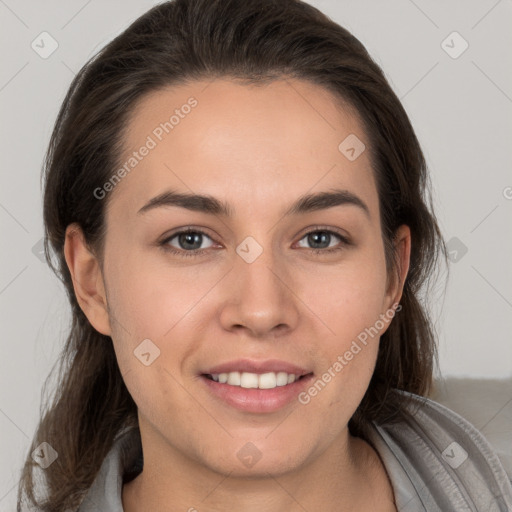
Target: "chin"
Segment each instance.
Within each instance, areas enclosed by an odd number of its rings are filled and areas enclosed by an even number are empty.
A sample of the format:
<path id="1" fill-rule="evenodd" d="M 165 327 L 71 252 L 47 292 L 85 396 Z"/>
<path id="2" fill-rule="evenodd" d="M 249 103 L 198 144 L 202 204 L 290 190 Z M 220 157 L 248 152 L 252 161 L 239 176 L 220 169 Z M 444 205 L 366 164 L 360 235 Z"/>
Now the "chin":
<path id="1" fill-rule="evenodd" d="M 234 478 L 248 478 L 252 479 L 267 478 L 271 475 L 275 477 L 279 477 L 296 470 L 306 463 L 312 454 L 301 448 L 309 444 L 301 441 L 289 442 L 294 437 L 287 437 L 288 442 L 282 438 L 276 438 L 275 443 L 264 439 L 252 441 L 244 440 L 231 441 L 228 446 L 221 447 L 217 445 L 218 456 L 210 450 L 202 452 L 203 465 L 220 474 Z M 206 452 L 208 456 L 204 457 Z"/>
<path id="2" fill-rule="evenodd" d="M 281 457 L 273 457 L 264 461 L 264 456 L 252 465 L 248 463 L 241 463 L 238 459 L 224 462 L 225 463 L 210 465 L 210 468 L 217 473 L 233 478 L 248 479 L 266 479 L 270 476 L 277 478 L 295 471 L 301 467 L 303 462 L 300 458 L 284 461 L 283 460 L 284 457 L 290 457 L 290 454 L 283 453 Z"/>

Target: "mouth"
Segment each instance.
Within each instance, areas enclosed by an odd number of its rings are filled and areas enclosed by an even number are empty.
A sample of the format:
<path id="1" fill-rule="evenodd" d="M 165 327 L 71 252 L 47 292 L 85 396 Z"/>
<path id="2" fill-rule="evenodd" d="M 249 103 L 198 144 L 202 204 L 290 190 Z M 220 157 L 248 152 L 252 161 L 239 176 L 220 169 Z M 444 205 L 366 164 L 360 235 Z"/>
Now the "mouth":
<path id="1" fill-rule="evenodd" d="M 286 386 L 313 374 L 297 375 L 292 373 L 282 372 L 269 372 L 260 374 L 248 372 L 233 371 L 213 374 L 202 374 L 202 376 L 215 382 L 248 389 L 272 389 L 279 387 Z"/>
<path id="2" fill-rule="evenodd" d="M 314 375 L 312 371 L 281 361 L 274 360 L 261 362 L 246 360 L 238 360 L 211 368 L 206 372 L 200 374 L 201 380 L 204 384 L 209 394 L 223 404 L 245 412 L 260 413 L 268 413 L 278 411 L 297 399 L 300 392 L 309 385 Z"/>

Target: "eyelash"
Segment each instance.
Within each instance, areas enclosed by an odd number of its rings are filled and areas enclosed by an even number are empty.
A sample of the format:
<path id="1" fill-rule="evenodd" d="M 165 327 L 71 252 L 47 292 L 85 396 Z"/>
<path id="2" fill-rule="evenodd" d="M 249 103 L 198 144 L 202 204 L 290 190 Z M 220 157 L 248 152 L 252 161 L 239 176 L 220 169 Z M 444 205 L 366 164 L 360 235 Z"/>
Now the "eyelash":
<path id="1" fill-rule="evenodd" d="M 164 251 L 180 256 L 187 257 L 197 257 L 208 251 L 208 249 L 197 249 L 188 251 L 175 249 L 173 246 L 168 245 L 171 240 L 182 234 L 191 233 L 203 235 L 211 239 L 209 235 L 200 229 L 192 228 L 188 228 L 172 234 L 161 242 L 159 244 Z M 352 243 L 346 237 L 335 231 L 318 227 L 314 229 L 305 233 L 299 241 L 303 239 L 310 234 L 319 232 L 334 235 L 341 240 L 341 246 L 328 249 L 310 249 L 311 252 L 317 255 L 322 255 L 335 253 L 344 249 Z"/>

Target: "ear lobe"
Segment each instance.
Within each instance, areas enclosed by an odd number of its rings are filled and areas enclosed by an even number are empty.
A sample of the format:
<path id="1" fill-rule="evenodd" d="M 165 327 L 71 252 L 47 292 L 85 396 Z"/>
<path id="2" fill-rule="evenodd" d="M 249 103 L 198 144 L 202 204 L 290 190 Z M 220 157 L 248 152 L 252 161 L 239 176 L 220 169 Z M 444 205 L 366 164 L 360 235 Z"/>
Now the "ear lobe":
<path id="1" fill-rule="evenodd" d="M 80 307 L 93 327 L 102 334 L 110 336 L 111 332 L 103 278 L 98 260 L 94 254 L 88 249 L 81 227 L 76 223 L 72 223 L 66 229 L 64 248 L 64 255 L 72 278 L 75 294 Z"/>
<path id="2" fill-rule="evenodd" d="M 411 235 L 409 226 L 405 225 L 401 225 L 397 231 L 393 242 L 398 266 L 397 273 L 391 281 L 391 284 L 388 296 L 391 300 L 389 306 L 390 307 L 394 304 L 399 304 L 403 291 L 404 284 L 407 276 L 410 264 L 411 242 Z"/>

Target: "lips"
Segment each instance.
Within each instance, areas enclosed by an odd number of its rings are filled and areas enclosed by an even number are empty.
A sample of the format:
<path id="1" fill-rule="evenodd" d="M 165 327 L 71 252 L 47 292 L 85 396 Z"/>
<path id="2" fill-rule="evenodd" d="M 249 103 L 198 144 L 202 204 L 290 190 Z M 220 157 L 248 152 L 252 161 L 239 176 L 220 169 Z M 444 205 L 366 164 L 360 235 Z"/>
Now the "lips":
<path id="1" fill-rule="evenodd" d="M 260 413 L 277 411 L 294 400 L 302 389 L 307 386 L 313 377 L 313 373 L 302 367 L 285 361 L 277 360 L 256 361 L 247 359 L 240 359 L 211 367 L 205 372 L 201 373 L 202 380 L 211 394 L 230 406 L 247 412 Z"/>
<path id="2" fill-rule="evenodd" d="M 271 372 L 276 373 L 282 372 L 300 377 L 312 372 L 297 365 L 284 361 L 275 359 L 260 361 L 245 359 L 239 359 L 214 366 L 201 373 L 208 375 L 236 372 L 244 373 L 243 372 L 258 374 L 262 374 Z"/>

